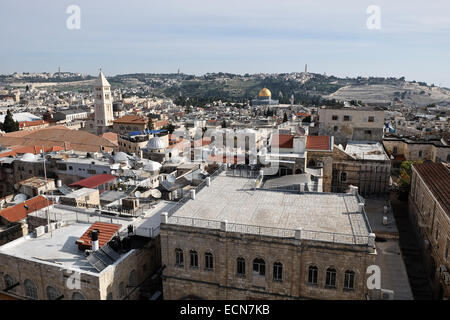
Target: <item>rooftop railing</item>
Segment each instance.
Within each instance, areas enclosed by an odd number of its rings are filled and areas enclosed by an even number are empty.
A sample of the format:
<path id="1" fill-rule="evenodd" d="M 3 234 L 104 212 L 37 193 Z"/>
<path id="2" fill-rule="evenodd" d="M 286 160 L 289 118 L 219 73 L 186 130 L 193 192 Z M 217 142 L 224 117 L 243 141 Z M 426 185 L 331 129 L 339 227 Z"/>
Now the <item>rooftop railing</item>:
<path id="1" fill-rule="evenodd" d="M 201 228 L 214 229 L 223 231 L 258 235 L 292 239 L 317 241 L 341 244 L 362 245 L 368 245 L 370 236 L 366 235 L 345 234 L 339 233 L 328 232 L 309 230 L 270 227 L 232 223 L 228 223 L 224 221 L 211 220 L 198 218 L 175 216 L 173 216 L 168 219 L 168 224 L 180 225 Z"/>

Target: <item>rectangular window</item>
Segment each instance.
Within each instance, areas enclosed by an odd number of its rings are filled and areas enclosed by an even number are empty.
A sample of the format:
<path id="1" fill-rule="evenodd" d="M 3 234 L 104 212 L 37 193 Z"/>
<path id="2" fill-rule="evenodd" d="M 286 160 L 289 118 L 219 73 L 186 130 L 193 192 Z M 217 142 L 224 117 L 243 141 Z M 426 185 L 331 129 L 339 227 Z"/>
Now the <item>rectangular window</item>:
<path id="1" fill-rule="evenodd" d="M 96 170 L 89 169 L 86 171 L 90 174 L 94 174 L 95 175 L 96 174 Z"/>
<path id="2" fill-rule="evenodd" d="M 367 135 L 371 135 L 372 134 L 371 130 L 366 130 L 363 132 Z"/>
<path id="3" fill-rule="evenodd" d="M 198 255 L 196 251 L 190 251 L 190 267 L 193 268 L 198 268 Z"/>
<path id="4" fill-rule="evenodd" d="M 213 255 L 210 253 L 205 253 L 205 269 L 210 271 L 213 270 Z"/>
<path id="5" fill-rule="evenodd" d="M 374 122 L 374 116 L 369 116 L 368 118 L 368 122 Z"/>
<path id="6" fill-rule="evenodd" d="M 354 273 L 352 272 L 346 272 L 344 278 L 344 288 L 347 289 L 354 289 Z"/>
<path id="7" fill-rule="evenodd" d="M 337 115 L 333 115 L 332 118 L 333 121 L 337 121 L 338 120 L 338 116 Z"/>
<path id="8" fill-rule="evenodd" d="M 326 273 L 326 286 L 329 287 L 336 287 L 336 271 L 333 269 L 328 269 Z"/>
<path id="9" fill-rule="evenodd" d="M 351 117 L 348 115 L 344 115 L 344 121 L 350 121 Z"/>
<path id="10" fill-rule="evenodd" d="M 318 268 L 316 267 L 310 267 L 308 271 L 308 283 L 316 285 L 318 282 Z"/>
<path id="11" fill-rule="evenodd" d="M 237 260 L 237 274 L 241 276 L 245 276 L 245 260 L 241 258 L 240 258 L 238 259 Z"/>

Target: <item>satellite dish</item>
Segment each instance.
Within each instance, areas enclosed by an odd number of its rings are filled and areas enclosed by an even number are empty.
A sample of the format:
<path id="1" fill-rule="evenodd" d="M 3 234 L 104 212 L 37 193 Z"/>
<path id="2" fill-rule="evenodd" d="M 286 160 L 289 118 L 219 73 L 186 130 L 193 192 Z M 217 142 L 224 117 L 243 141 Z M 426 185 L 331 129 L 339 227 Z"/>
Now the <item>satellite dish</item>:
<path id="1" fill-rule="evenodd" d="M 153 189 L 151 192 L 152 197 L 156 198 L 157 199 L 161 198 L 162 196 L 161 192 L 157 189 Z"/>
<path id="2" fill-rule="evenodd" d="M 21 194 L 18 194 L 14 197 L 13 202 L 16 203 L 20 203 L 26 201 L 27 197 L 25 194 L 19 193 Z"/>
<path id="3" fill-rule="evenodd" d="M 169 174 L 166 178 L 166 180 L 170 182 L 171 183 L 175 183 L 176 179 L 174 176 L 170 175 Z"/>
<path id="4" fill-rule="evenodd" d="M 142 195 L 140 191 L 136 191 L 134 195 L 135 195 L 136 198 L 142 197 L 140 196 Z"/>

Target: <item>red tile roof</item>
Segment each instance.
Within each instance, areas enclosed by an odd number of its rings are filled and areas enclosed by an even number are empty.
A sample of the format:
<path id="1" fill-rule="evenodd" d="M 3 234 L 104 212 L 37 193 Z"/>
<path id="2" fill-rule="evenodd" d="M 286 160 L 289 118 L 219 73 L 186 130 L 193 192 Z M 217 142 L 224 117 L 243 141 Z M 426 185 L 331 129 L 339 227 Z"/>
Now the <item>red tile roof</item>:
<path id="1" fill-rule="evenodd" d="M 293 143 L 294 135 L 286 134 L 280 134 L 278 135 L 274 135 L 273 137 L 272 146 L 282 148 L 293 148 Z"/>
<path id="2" fill-rule="evenodd" d="M 26 153 L 39 154 L 42 149 L 42 146 L 22 146 L 20 147 L 13 148 L 11 149 L 13 150 L 2 153 L 0 153 L 0 157 L 4 157 L 13 156 L 24 154 Z M 63 147 L 55 146 L 50 146 L 48 147 L 44 147 L 44 152 L 50 152 L 61 151 L 65 149 Z"/>
<path id="3" fill-rule="evenodd" d="M 134 124 L 146 124 L 149 122 L 148 118 L 144 118 L 140 116 L 136 115 L 126 115 L 113 121 L 115 123 Z"/>
<path id="4" fill-rule="evenodd" d="M 11 207 L 9 207 L 0 211 L 0 216 L 10 222 L 16 222 L 22 220 L 26 218 L 28 214 L 33 212 L 47 207 L 47 206 L 52 204 L 52 202 L 40 194 L 39 196 L 29 199 L 23 202 Z"/>
<path id="5" fill-rule="evenodd" d="M 311 150 L 331 150 L 331 141 L 330 136 L 307 136 L 306 147 L 306 149 Z"/>
<path id="6" fill-rule="evenodd" d="M 442 207 L 446 212 L 449 217 L 450 215 L 450 170 L 445 167 L 442 163 L 434 163 L 430 162 L 432 163 L 414 164 L 413 165 L 414 168 L 435 197 Z"/>
<path id="7" fill-rule="evenodd" d="M 99 248 L 103 247 L 107 243 L 109 242 L 118 231 L 122 225 L 100 222 L 94 222 L 86 231 L 76 242 L 78 246 L 79 250 L 86 250 L 92 248 L 92 243 L 90 233 L 94 230 L 99 230 L 98 234 Z"/>
<path id="8" fill-rule="evenodd" d="M 81 180 L 77 182 L 71 184 L 70 187 L 93 188 L 97 188 L 97 187 L 106 183 L 114 180 L 118 178 L 117 177 L 113 175 L 109 174 L 98 174 Z"/>

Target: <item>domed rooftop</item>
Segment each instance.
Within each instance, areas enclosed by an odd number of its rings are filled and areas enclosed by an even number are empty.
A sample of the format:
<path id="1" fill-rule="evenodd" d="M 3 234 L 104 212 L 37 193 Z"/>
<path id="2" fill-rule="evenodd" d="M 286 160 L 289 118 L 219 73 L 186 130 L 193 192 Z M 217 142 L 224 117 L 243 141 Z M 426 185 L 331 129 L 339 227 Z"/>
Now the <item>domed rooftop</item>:
<path id="1" fill-rule="evenodd" d="M 260 90 L 258 94 L 258 97 L 263 97 L 270 98 L 272 95 L 270 90 L 266 88 L 264 88 Z"/>
<path id="2" fill-rule="evenodd" d="M 120 162 L 124 162 L 128 161 L 128 155 L 126 153 L 122 152 L 118 152 L 114 157 L 114 161 L 117 163 Z"/>
<path id="3" fill-rule="evenodd" d="M 144 167 L 145 170 L 153 172 L 160 170 L 160 169 L 162 165 L 160 163 L 153 161 L 149 161 Z"/>
<path id="4" fill-rule="evenodd" d="M 113 103 L 113 111 L 116 112 L 123 111 L 124 109 L 123 103 L 118 102 L 114 102 L 116 103 Z"/>
<path id="5" fill-rule="evenodd" d="M 157 137 L 154 137 L 150 139 L 147 144 L 147 148 L 151 150 L 161 149 L 165 149 L 166 147 L 164 142 L 161 138 Z"/>
<path id="6" fill-rule="evenodd" d="M 27 162 L 31 162 L 36 161 L 36 156 L 34 154 L 30 153 L 26 153 L 22 156 L 21 160 Z"/>

